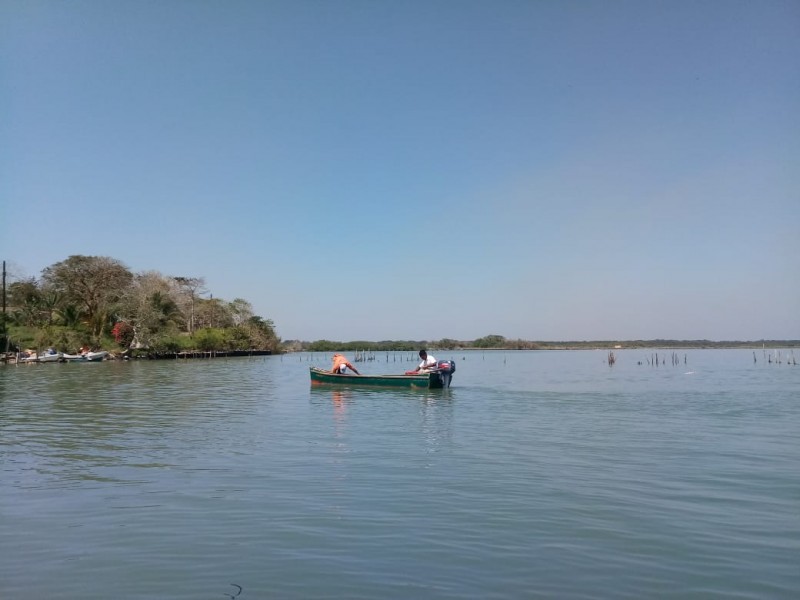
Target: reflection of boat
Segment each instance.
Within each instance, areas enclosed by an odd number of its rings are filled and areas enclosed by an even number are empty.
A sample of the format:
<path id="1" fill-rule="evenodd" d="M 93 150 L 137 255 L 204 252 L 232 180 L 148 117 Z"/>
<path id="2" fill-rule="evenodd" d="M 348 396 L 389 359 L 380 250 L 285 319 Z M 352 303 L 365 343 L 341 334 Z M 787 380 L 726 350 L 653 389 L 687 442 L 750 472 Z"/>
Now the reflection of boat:
<path id="1" fill-rule="evenodd" d="M 96 362 L 104 360 L 108 353 L 107 351 L 100 351 L 96 352 L 89 352 L 81 354 L 72 355 L 68 354 L 62 354 L 62 360 L 69 362 Z"/>
<path id="2" fill-rule="evenodd" d="M 408 388 L 438 388 L 449 387 L 451 374 L 454 369 L 454 364 L 452 370 L 443 368 L 435 371 L 419 373 L 398 375 L 369 375 L 339 374 L 314 367 L 310 367 L 311 385 L 321 385 L 326 384 L 343 385 L 397 387 Z"/>

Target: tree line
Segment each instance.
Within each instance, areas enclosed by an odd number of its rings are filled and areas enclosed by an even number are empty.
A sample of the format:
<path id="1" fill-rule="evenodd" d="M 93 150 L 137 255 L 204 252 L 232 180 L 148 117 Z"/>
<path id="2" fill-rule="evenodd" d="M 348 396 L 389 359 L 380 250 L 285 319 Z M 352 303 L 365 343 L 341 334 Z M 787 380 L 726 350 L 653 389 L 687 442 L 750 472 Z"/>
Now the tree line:
<path id="1" fill-rule="evenodd" d="M 110 257 L 74 255 L 43 269 L 40 277 L 21 277 L 2 287 L 4 312 L 0 314 L 0 352 L 13 347 L 41 349 L 51 346 L 61 351 L 72 352 L 85 345 L 101 348 L 117 348 L 122 352 L 155 354 L 188 351 L 259 350 L 280 351 L 415 351 L 421 348 L 519 350 L 621 348 L 755 348 L 764 345 L 774 348 L 800 346 L 800 342 L 789 340 L 731 341 L 679 340 L 534 341 L 508 338 L 494 334 L 471 340 L 442 339 L 438 340 L 335 341 L 327 340 L 282 342 L 276 334 L 273 321 L 254 314 L 251 303 L 241 298 L 228 301 L 210 295 L 204 277 L 164 275 L 156 271 L 134 273 L 120 261 Z"/>
<path id="2" fill-rule="evenodd" d="M 351 341 L 347 342 L 326 340 L 309 341 L 291 340 L 283 342 L 284 348 L 289 351 L 324 352 L 341 351 L 353 352 L 358 351 L 374 352 L 381 351 L 417 351 L 422 348 L 438 350 L 477 349 L 494 350 L 565 350 L 671 348 L 677 349 L 730 348 L 760 348 L 764 346 L 771 348 L 789 348 L 800 347 L 800 340 L 719 341 L 703 340 L 670 340 L 664 339 L 642 340 L 547 341 L 535 341 L 519 339 L 511 339 L 500 335 L 493 334 L 472 340 L 458 340 L 447 338 L 438 340 L 364 341 Z"/>
<path id="3" fill-rule="evenodd" d="M 153 271 L 134 273 L 120 261 L 111 257 L 74 255 L 43 269 L 40 277 L 20 278 L 4 287 L 2 332 L 7 333 L 1 350 L 11 347 L 40 349 L 51 347 L 70 353 L 84 345 L 117 349 L 131 353 L 165 353 L 185 351 L 258 350 L 278 351 L 280 344 L 273 321 L 254 314 L 251 303 L 240 298 L 229 301 L 210 295 L 203 277 L 169 276 Z"/>
<path id="4" fill-rule="evenodd" d="M 471 348 L 500 349 L 536 349 L 540 347 L 538 343 L 521 340 L 507 340 L 503 335 L 490 335 L 469 341 L 446 338 L 438 340 L 399 340 L 369 341 L 344 341 L 318 340 L 311 342 L 298 341 L 296 340 L 284 342 L 285 349 L 293 351 L 325 352 L 336 351 L 417 351 L 422 348 L 441 349 L 467 349 Z"/>

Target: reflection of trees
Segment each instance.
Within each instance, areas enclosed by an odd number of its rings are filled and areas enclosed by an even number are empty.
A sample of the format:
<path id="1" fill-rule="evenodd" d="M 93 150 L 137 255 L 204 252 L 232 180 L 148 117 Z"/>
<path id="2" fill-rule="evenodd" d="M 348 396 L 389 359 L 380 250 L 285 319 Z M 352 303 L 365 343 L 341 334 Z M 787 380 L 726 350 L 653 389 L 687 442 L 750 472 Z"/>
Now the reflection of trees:
<path id="1" fill-rule="evenodd" d="M 40 476 L 71 480 L 89 480 L 119 482 L 129 480 L 130 471 L 118 469 L 135 465 L 140 479 L 143 467 L 156 468 L 165 466 L 165 453 L 174 430 L 186 427 L 188 417 L 197 412 L 212 414 L 212 410 L 205 405 L 214 398 L 201 393 L 208 383 L 187 375 L 183 377 L 169 365 L 153 364 L 107 363 L 94 366 L 55 365 L 37 371 L 28 381 L 35 392 L 35 408 L 16 412 L 9 422 L 29 430 L 27 440 L 34 445 L 31 455 L 36 461 L 36 468 Z M 59 377 L 53 377 L 53 369 L 59 369 Z"/>

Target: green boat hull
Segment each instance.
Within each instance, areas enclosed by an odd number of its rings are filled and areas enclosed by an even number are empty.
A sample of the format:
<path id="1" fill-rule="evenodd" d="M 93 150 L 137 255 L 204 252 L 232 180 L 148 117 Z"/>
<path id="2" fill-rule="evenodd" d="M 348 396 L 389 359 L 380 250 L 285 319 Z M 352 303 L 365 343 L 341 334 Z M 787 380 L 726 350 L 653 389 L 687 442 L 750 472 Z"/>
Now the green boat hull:
<path id="1" fill-rule="evenodd" d="M 371 375 L 337 374 L 314 367 L 310 367 L 311 385 L 334 385 L 390 387 L 432 389 L 443 387 L 442 381 L 437 372 L 408 375 Z"/>

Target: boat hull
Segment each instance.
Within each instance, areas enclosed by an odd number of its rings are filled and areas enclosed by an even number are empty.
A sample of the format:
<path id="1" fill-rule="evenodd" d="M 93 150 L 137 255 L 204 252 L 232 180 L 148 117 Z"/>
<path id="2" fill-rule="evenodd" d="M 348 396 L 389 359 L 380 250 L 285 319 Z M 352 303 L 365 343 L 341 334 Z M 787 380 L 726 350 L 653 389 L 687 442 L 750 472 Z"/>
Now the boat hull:
<path id="1" fill-rule="evenodd" d="M 78 362 L 85 361 L 85 357 L 80 354 L 76 355 L 64 354 L 62 356 L 62 360 L 65 362 Z"/>
<path id="2" fill-rule="evenodd" d="M 60 352 L 55 354 L 42 354 L 37 356 L 33 356 L 19 359 L 19 362 L 26 363 L 52 363 L 59 362 L 63 356 Z"/>
<path id="3" fill-rule="evenodd" d="M 442 381 L 437 372 L 408 375 L 370 375 L 338 374 L 314 367 L 310 367 L 311 385 L 334 385 L 357 386 L 388 387 L 431 389 L 443 387 Z"/>
<path id="4" fill-rule="evenodd" d="M 109 355 L 108 351 L 100 351 L 98 352 L 92 352 L 74 355 L 67 354 L 63 354 L 62 360 L 66 362 L 98 362 L 103 360 Z"/>

